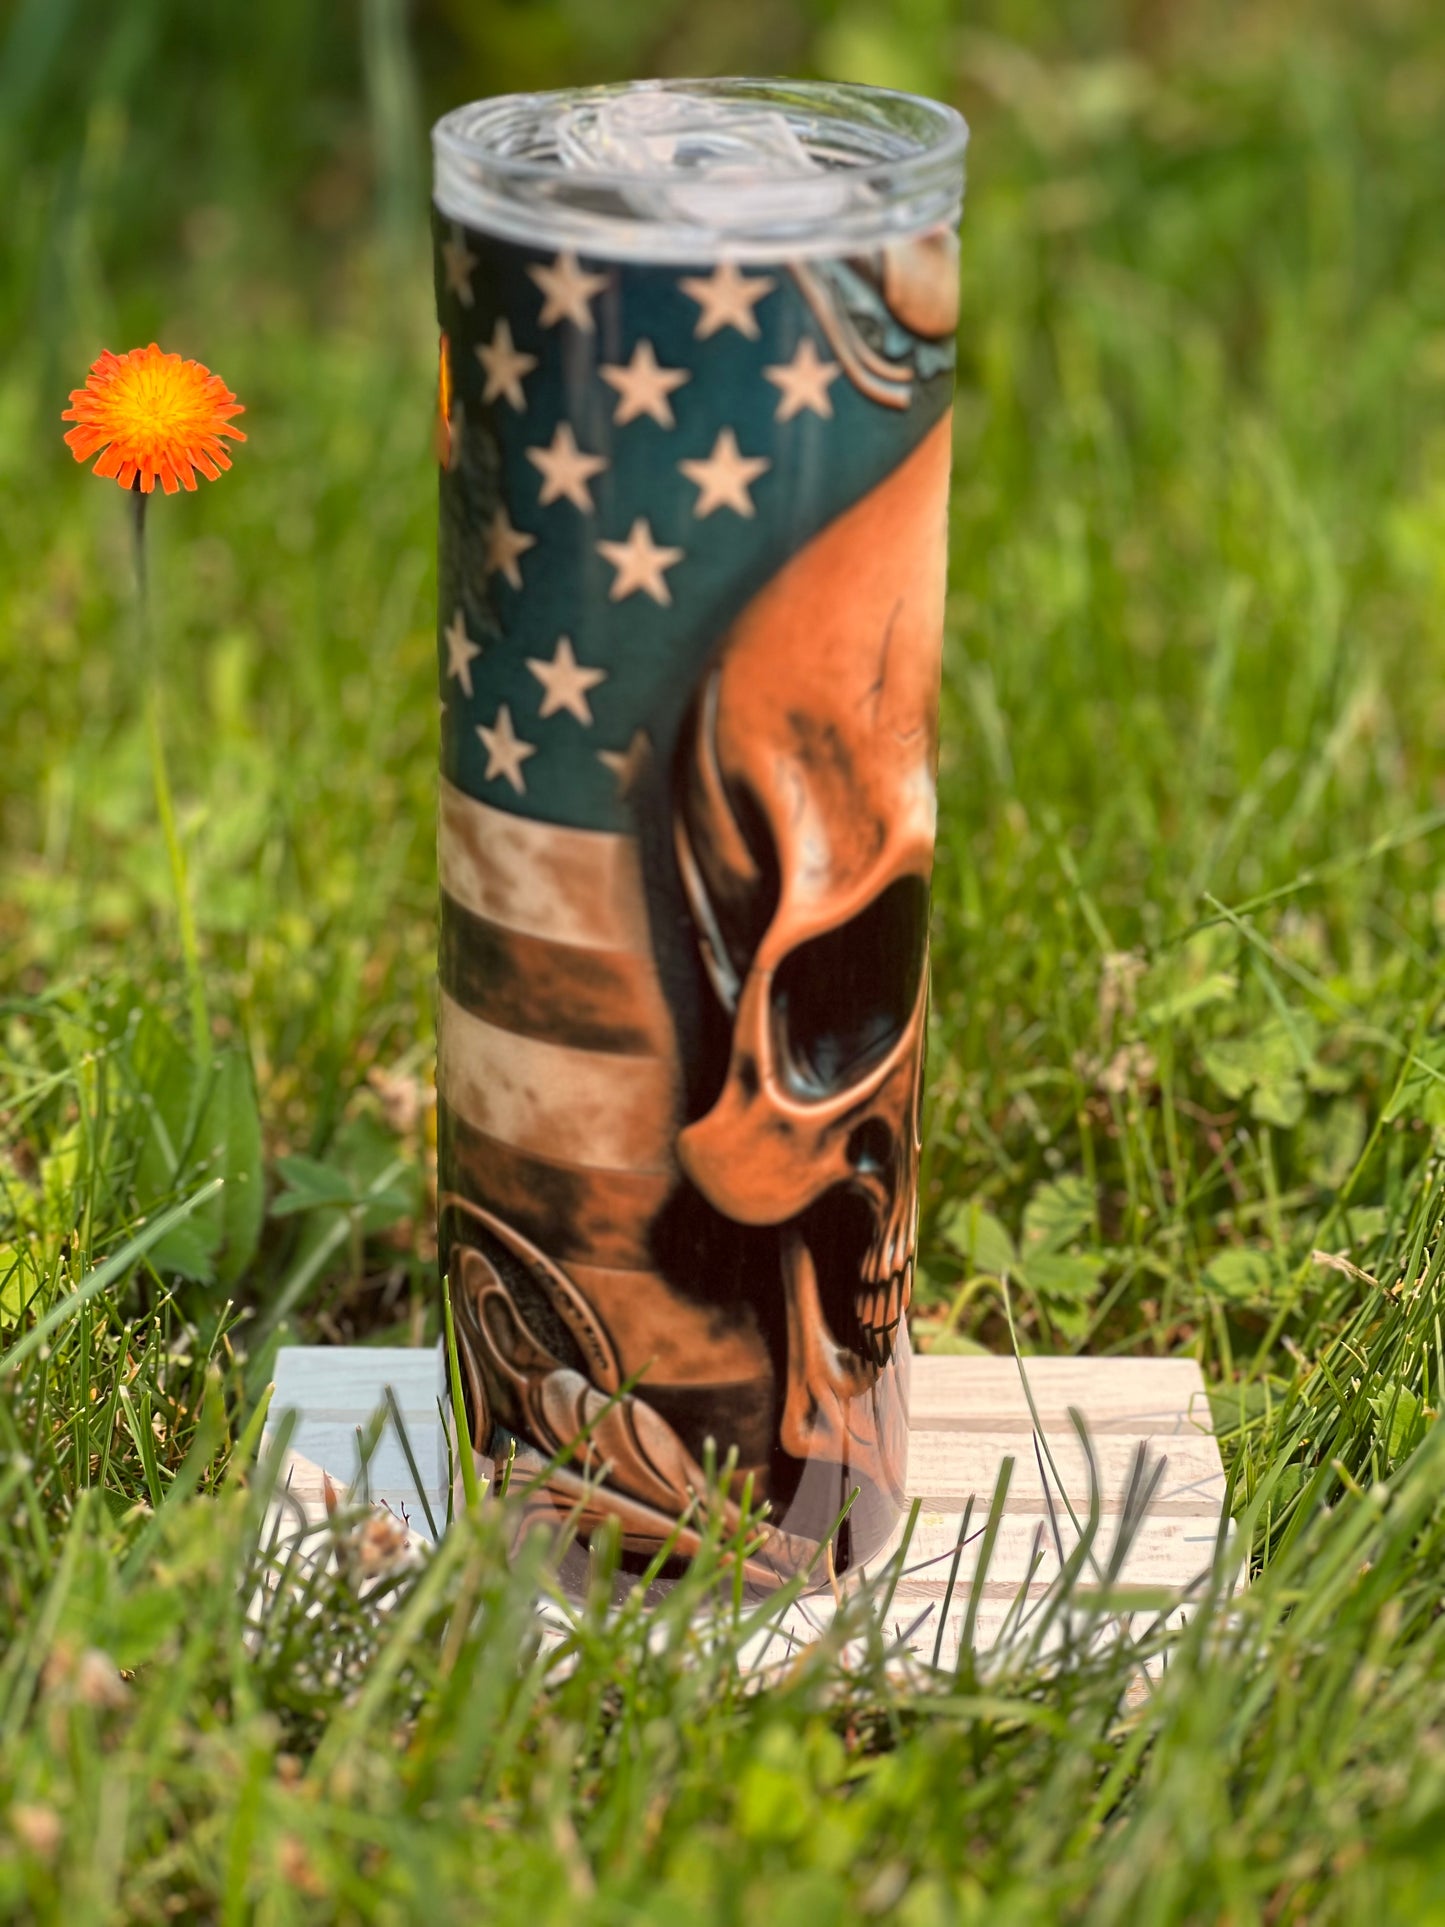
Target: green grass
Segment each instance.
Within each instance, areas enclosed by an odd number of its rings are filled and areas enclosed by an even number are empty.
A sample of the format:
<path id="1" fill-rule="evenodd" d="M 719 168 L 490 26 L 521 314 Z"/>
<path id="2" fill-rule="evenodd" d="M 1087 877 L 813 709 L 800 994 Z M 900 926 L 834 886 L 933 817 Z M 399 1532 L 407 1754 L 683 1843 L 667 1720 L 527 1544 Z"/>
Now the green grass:
<path id="1" fill-rule="evenodd" d="M 769 9 L 650 7 L 567 52 L 565 9 L 420 8 L 412 66 L 398 8 L 266 9 L 244 55 L 160 0 L 112 15 L 59 2 L 16 10 L 0 71 L 7 228 L 0 433 L 0 1916 L 46 1920 L 306 1920 L 1150 1922 L 1445 1919 L 1445 1447 L 1440 1430 L 1445 1114 L 1441 736 L 1445 718 L 1445 20 L 1432 0 L 1117 11 L 1105 3 Z M 975 123 L 964 276 L 919 1344 L 1004 1349 L 1003 1270 L 1025 1349 L 1197 1355 L 1208 1377 L 1253 1583 L 1238 1603 L 1201 1612 L 1152 1693 L 1130 1692 L 1127 1655 L 900 1681 L 877 1640 L 847 1669 L 829 1640 L 759 1694 L 740 1684 L 731 1621 L 704 1652 L 695 1624 L 706 1570 L 660 1614 L 583 1612 L 565 1662 L 535 1649 L 532 1566 L 508 1566 L 495 1506 L 464 1520 L 380 1614 L 343 1521 L 343 1563 L 245 1637 L 258 1571 L 254 1416 L 283 1337 L 432 1343 L 440 1325 L 429 1225 L 434 761 L 432 367 L 416 116 L 470 89 L 658 65 L 818 67 L 951 93 Z M 214 1041 L 195 1051 L 130 621 L 125 503 L 68 461 L 57 415 L 94 352 L 155 335 L 217 366 L 247 403 L 249 440 L 224 483 L 154 513 L 157 653 Z"/>

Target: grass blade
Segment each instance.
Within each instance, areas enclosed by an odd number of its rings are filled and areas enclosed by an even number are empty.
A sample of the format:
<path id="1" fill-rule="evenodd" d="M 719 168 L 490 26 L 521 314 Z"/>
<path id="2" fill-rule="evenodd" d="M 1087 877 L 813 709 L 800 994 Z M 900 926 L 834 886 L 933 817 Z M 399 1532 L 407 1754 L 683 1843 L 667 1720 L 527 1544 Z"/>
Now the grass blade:
<path id="1" fill-rule="evenodd" d="M 44 1315 L 24 1338 L 0 1356 L 0 1376 L 14 1369 L 35 1353 L 84 1306 L 122 1276 L 168 1232 L 217 1194 L 225 1182 L 217 1177 L 199 1188 L 190 1198 L 162 1213 L 92 1272 L 69 1295 Z"/>

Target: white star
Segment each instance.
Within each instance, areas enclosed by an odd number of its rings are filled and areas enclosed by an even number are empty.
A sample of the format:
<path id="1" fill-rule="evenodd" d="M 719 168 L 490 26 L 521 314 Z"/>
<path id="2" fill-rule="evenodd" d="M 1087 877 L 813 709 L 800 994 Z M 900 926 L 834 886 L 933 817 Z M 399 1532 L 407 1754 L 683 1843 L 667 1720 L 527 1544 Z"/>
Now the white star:
<path id="1" fill-rule="evenodd" d="M 821 361 L 812 337 L 804 337 L 800 342 L 792 363 L 764 368 L 765 377 L 782 391 L 774 419 L 787 422 L 806 408 L 824 418 L 832 418 L 833 408 L 827 389 L 841 372 L 838 363 Z"/>
<path id="2" fill-rule="evenodd" d="M 610 590 L 610 600 L 618 601 L 641 589 L 661 605 L 670 607 L 671 597 L 663 572 L 683 559 L 684 550 L 658 545 L 653 541 L 648 521 L 638 517 L 633 523 L 626 541 L 599 541 L 596 545 L 598 552 L 616 568 L 617 572 Z"/>
<path id="3" fill-rule="evenodd" d="M 694 509 L 696 517 L 704 518 L 719 507 L 729 507 L 748 519 L 756 512 L 749 491 L 751 484 L 770 468 L 770 462 L 764 458 L 749 458 L 742 455 L 732 428 L 725 428 L 720 431 L 708 459 L 684 460 L 677 465 L 681 473 L 698 486 L 700 493 Z"/>
<path id="4" fill-rule="evenodd" d="M 470 640 L 466 627 L 463 611 L 458 607 L 452 621 L 444 631 L 448 654 L 447 678 L 459 680 L 466 697 L 471 698 L 473 694 L 471 664 L 482 652 L 481 647 Z"/>
<path id="5" fill-rule="evenodd" d="M 525 794 L 525 782 L 522 772 L 522 763 L 536 753 L 536 747 L 516 737 L 508 706 L 504 704 L 499 707 L 494 725 L 490 728 L 484 725 L 477 725 L 477 733 L 486 748 L 488 760 L 484 775 L 487 781 L 503 775 L 517 794 Z"/>
<path id="6" fill-rule="evenodd" d="M 485 572 L 489 574 L 499 569 L 514 589 L 519 589 L 523 586 L 518 558 L 535 544 L 536 537 L 517 530 L 511 525 L 506 506 L 502 505 L 498 509 L 487 534 L 485 558 Z"/>
<path id="7" fill-rule="evenodd" d="M 472 254 L 460 229 L 453 226 L 449 237 L 442 245 L 445 283 L 457 297 L 463 307 L 470 308 L 474 301 L 470 278 L 478 259 Z"/>
<path id="8" fill-rule="evenodd" d="M 727 326 L 734 327 L 748 339 L 757 340 L 760 331 L 753 307 L 777 285 L 770 277 L 743 277 L 734 262 L 721 262 L 710 277 L 691 277 L 680 279 L 679 286 L 688 297 L 699 304 L 700 312 L 695 330 L 695 338 L 706 339 Z"/>
<path id="9" fill-rule="evenodd" d="M 502 395 L 516 411 L 523 411 L 526 404 L 521 379 L 537 367 L 537 357 L 516 349 L 508 320 L 500 317 L 494 327 L 491 344 L 476 344 L 476 354 L 486 373 L 483 401 L 490 402 Z"/>
<path id="10" fill-rule="evenodd" d="M 528 459 L 544 477 L 539 497 L 541 505 L 548 505 L 564 496 L 584 512 L 592 512 L 594 505 L 588 484 L 590 478 L 606 470 L 609 464 L 603 457 L 586 453 L 578 448 L 571 425 L 565 421 L 558 424 L 551 444 L 546 447 L 533 447 L 526 451 Z"/>
<path id="11" fill-rule="evenodd" d="M 565 636 L 559 638 L 552 661 L 528 658 L 527 666 L 545 691 L 539 714 L 544 719 L 564 708 L 586 726 L 590 726 L 594 720 L 587 698 L 587 691 L 606 680 L 605 671 L 578 665 L 570 639 Z"/>
<path id="12" fill-rule="evenodd" d="M 538 264 L 527 268 L 528 277 L 543 291 L 544 300 L 540 315 L 540 325 L 549 328 L 564 318 L 570 320 L 584 333 L 594 333 L 595 325 L 588 303 L 608 286 L 607 274 L 590 274 L 581 268 L 574 253 L 561 252 L 550 267 Z"/>
<path id="13" fill-rule="evenodd" d="M 603 379 L 617 392 L 619 399 L 613 418 L 614 424 L 623 425 L 646 414 L 665 428 L 674 427 L 674 416 L 668 395 L 691 379 L 687 371 L 660 368 L 650 341 L 639 340 L 628 365 L 604 364 L 599 371 Z"/>
<path id="14" fill-rule="evenodd" d="M 616 777 L 618 798 L 627 798 L 636 786 L 650 759 L 651 743 L 645 731 L 639 728 L 634 733 L 626 751 L 597 751 L 598 759 Z"/>

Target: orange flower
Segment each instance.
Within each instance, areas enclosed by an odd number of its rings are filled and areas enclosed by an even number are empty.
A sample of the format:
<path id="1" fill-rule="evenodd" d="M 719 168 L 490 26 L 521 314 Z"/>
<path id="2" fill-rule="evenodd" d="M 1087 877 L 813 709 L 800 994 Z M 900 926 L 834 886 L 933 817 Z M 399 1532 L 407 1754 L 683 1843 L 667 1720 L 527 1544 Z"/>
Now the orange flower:
<path id="1" fill-rule="evenodd" d="M 155 344 L 118 356 L 106 350 L 92 365 L 85 386 L 70 393 L 71 407 L 61 417 L 79 424 L 63 437 L 79 462 L 101 451 L 94 473 L 150 494 L 158 476 L 166 493 L 196 489 L 194 467 L 213 480 L 232 465 L 221 436 L 246 439 L 229 419 L 245 411 L 223 381 L 198 362 L 163 353 Z"/>

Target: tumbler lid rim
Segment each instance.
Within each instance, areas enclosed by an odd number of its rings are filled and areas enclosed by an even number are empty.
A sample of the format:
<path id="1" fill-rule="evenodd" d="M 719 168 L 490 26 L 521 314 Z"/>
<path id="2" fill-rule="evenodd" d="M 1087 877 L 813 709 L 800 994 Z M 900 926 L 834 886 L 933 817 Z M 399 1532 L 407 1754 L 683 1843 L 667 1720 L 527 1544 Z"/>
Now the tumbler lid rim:
<path id="1" fill-rule="evenodd" d="M 761 259 L 858 251 L 936 226 L 956 227 L 962 206 L 968 126 L 956 109 L 927 97 L 863 84 L 732 77 L 623 83 L 495 96 L 456 107 L 438 120 L 432 131 L 436 206 L 448 218 L 537 246 L 566 245 L 582 253 L 682 260 L 735 255 Z M 626 170 L 568 167 L 545 143 L 565 112 L 637 93 L 662 93 L 732 101 L 781 111 L 824 164 L 821 168 L 749 178 L 740 189 L 665 165 Z"/>

